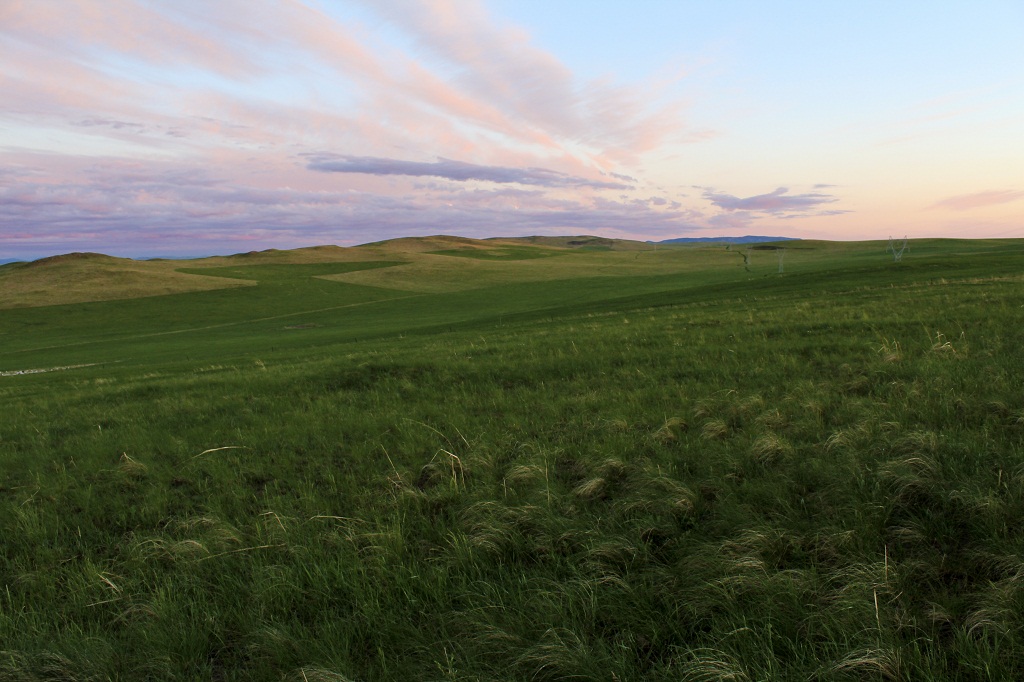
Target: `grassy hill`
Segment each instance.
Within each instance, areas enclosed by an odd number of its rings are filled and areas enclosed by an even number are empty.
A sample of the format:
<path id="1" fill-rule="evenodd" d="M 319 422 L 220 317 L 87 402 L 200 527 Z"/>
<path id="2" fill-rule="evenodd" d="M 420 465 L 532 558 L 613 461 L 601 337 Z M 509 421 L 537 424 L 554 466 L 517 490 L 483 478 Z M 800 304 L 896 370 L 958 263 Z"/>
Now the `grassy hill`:
<path id="1" fill-rule="evenodd" d="M 1024 377 L 1022 241 L 921 241 L 894 264 L 883 243 L 788 242 L 783 255 L 770 248 L 670 247 L 570 238 L 487 240 L 431 237 L 366 245 L 263 252 L 194 261 L 138 262 L 87 254 L 0 267 L 0 538 L 0 679 L 440 680 L 1019 679 L 1024 676 L 1024 540 L 1016 528 L 1024 514 Z"/>
<path id="2" fill-rule="evenodd" d="M 21 262 L 0 266 L 0 308 L 29 307 L 68 303 L 131 298 L 206 290 L 228 286 L 241 286 L 240 282 L 227 283 L 209 278 L 189 276 L 176 272 L 176 262 L 136 261 L 91 253 L 75 253 L 29 262 Z"/>

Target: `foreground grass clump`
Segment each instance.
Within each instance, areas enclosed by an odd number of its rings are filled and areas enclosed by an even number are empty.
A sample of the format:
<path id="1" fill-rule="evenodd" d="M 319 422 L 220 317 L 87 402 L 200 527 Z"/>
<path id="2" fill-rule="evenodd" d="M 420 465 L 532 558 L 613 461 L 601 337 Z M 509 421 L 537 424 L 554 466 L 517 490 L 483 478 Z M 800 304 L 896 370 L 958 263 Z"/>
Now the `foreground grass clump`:
<path id="1" fill-rule="evenodd" d="M 1011 259 L 980 255 L 960 278 L 937 279 L 927 266 L 843 270 L 750 280 L 703 289 L 637 283 L 569 306 L 550 305 L 443 325 L 359 288 L 357 296 L 395 306 L 372 338 L 349 338 L 319 317 L 321 327 L 251 334 L 246 349 L 230 327 L 202 333 L 210 345 L 182 359 L 175 341 L 123 341 L 124 361 L 59 373 L 4 378 L 0 484 L 0 679 L 474 680 L 643 679 L 1017 679 L 1024 676 L 1024 459 L 1024 352 L 1019 345 L 1021 282 Z M 500 291 L 473 299 L 506 311 Z"/>

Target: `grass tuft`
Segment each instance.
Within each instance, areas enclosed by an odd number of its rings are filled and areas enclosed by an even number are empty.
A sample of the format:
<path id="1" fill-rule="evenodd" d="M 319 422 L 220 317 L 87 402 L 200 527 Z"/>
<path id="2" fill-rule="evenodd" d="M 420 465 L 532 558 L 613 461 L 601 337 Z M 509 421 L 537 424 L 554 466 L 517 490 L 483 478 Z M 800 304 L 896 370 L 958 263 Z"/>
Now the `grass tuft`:
<path id="1" fill-rule="evenodd" d="M 306 254 L 264 253 L 193 265 L 207 277 L 243 286 L 130 300 L 1 310 L 0 535 L 0 680 L 214 679 L 219 680 L 526 680 L 1024 679 L 1024 544 L 1017 529 L 1024 514 L 1020 326 L 1021 242 L 923 242 L 899 269 L 879 257 L 879 245 L 800 242 L 786 278 L 758 277 L 721 246 L 688 249 L 559 240 L 479 242 L 439 237 Z M 38 265 L 36 274 L 73 266 L 115 268 L 125 264 L 87 257 Z M 3 288 L 22 270 L 5 266 Z M 18 368 L 62 368 L 31 375 Z"/>

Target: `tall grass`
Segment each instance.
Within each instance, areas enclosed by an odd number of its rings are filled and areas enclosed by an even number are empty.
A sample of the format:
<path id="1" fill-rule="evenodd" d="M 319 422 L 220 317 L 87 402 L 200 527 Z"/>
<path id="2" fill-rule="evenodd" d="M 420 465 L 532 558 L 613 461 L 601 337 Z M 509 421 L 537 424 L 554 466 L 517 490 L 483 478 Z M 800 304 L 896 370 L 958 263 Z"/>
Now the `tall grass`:
<path id="1" fill-rule="evenodd" d="M 525 288 L 449 300 L 480 304 L 449 326 L 398 305 L 363 339 L 311 330 L 305 341 L 252 334 L 248 346 L 229 332 L 184 360 L 174 345 L 127 343 L 137 361 L 3 379 L 0 431 L 0 679 L 534 680 L 1015 679 L 1024 675 L 1024 542 L 1016 528 L 1024 513 L 1022 365 L 1020 291 L 1010 258 L 977 256 L 942 283 L 925 264 L 790 274 L 713 288 L 658 289 L 649 282 L 583 296 L 576 307 L 537 296 L 506 317 Z M 38 359 L 65 366 L 63 350 Z"/>

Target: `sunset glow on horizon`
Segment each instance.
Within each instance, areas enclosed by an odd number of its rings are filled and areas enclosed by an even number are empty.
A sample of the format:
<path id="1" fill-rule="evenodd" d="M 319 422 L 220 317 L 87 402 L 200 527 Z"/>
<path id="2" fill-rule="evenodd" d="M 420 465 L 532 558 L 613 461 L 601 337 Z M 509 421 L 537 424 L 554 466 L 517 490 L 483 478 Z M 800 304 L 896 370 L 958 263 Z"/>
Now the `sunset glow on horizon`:
<path id="1" fill-rule="evenodd" d="M 404 236 L 448 234 L 470 237 L 587 234 L 639 240 L 757 234 L 832 240 L 939 237 L 1024 237 L 1024 7 L 1017 1 L 867 3 L 518 0 L 243 0 L 162 2 L 139 0 L 39 0 L 0 3 L 0 261 L 87 250 L 132 257 L 193 256 L 328 244 L 351 245 Z"/>

